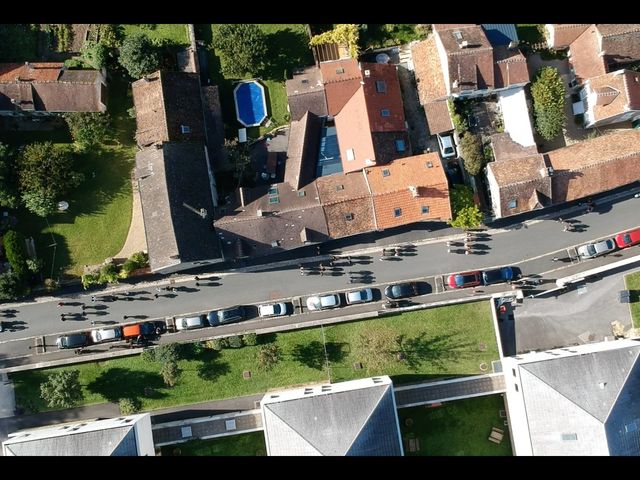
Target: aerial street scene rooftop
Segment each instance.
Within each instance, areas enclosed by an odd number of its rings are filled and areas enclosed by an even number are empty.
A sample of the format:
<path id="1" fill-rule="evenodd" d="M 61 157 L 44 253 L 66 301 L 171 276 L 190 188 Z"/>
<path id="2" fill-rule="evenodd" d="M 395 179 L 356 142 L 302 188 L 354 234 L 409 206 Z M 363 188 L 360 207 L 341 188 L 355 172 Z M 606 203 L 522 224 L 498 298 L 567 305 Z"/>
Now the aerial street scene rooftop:
<path id="1" fill-rule="evenodd" d="M 235 24 L 0 24 L 0 324 L 0 456 L 639 456 L 640 448 L 640 24 Z"/>

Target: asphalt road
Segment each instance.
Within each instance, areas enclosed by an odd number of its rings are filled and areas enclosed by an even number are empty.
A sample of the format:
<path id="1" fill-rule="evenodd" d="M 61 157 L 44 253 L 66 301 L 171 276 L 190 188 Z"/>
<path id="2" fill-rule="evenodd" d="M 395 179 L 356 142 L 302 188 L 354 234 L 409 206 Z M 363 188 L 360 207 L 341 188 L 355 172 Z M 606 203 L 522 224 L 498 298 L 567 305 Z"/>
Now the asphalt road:
<path id="1" fill-rule="evenodd" d="M 380 252 L 351 255 L 352 265 L 343 260 L 321 275 L 317 269 L 310 275 L 301 276 L 297 266 L 262 272 L 208 275 L 196 286 L 194 281 L 177 282 L 178 293 L 163 292 L 155 299 L 155 286 L 131 288 L 127 300 L 122 294 L 117 301 L 92 303 L 90 294 L 81 294 L 61 299 L 67 303 L 76 303 L 57 308 L 59 297 L 26 304 L 5 304 L 3 321 L 12 328 L 0 334 L 0 365 L 6 364 L 3 360 L 31 353 L 28 346 L 35 344 L 35 339 L 45 336 L 45 345 L 53 345 L 57 335 L 65 332 L 91 329 L 91 319 L 106 323 L 124 323 L 123 316 L 128 315 L 127 322 L 170 317 L 202 312 L 228 306 L 302 297 L 301 304 L 309 294 L 344 290 L 364 285 L 349 283 L 352 273 L 368 282 L 365 286 L 381 288 L 386 284 L 401 280 L 416 279 L 426 280 L 433 293 L 424 297 L 428 299 L 445 290 L 443 281 L 448 273 L 506 265 L 518 265 L 524 275 L 537 274 L 579 263 L 575 256 L 574 247 L 592 240 L 638 226 L 640 202 L 630 191 L 625 198 L 611 203 L 599 201 L 595 212 L 585 214 L 582 208 L 577 215 L 558 214 L 575 225 L 574 232 L 564 232 L 561 224 L 551 219 L 518 224 L 489 235 L 485 234 L 475 243 L 474 254 L 464 255 L 461 243 L 451 247 L 456 253 L 448 253 L 444 241 L 417 246 L 390 260 L 379 261 Z M 303 314 L 276 320 L 255 320 L 262 325 L 268 322 L 300 323 L 300 318 L 310 318 L 315 315 L 335 315 L 335 312 Z M 251 324 L 244 322 L 238 326 L 216 327 L 221 334 L 227 329 L 247 329 Z M 201 331 L 183 334 L 206 337 L 213 333 Z M 70 314 L 65 322 L 60 321 L 60 313 Z M 355 312 L 370 306 L 348 307 Z M 50 355 L 69 355 L 69 352 L 55 352 Z M 82 315 L 82 302 L 88 307 Z M 557 257 L 560 261 L 552 262 L 551 257 Z M 19 360 L 28 363 L 33 360 Z"/>

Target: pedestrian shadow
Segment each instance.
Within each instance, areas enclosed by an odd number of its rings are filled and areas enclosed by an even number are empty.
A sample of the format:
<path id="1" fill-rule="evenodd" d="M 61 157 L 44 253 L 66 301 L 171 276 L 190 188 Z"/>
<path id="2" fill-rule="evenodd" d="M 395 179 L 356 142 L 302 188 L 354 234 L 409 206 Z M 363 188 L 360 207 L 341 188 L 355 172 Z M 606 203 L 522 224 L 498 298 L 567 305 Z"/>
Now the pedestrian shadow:
<path id="1" fill-rule="evenodd" d="M 12 332 L 25 330 L 29 328 L 27 323 L 24 321 L 19 321 L 3 321 L 2 323 L 4 328 Z"/>
<path id="2" fill-rule="evenodd" d="M 97 311 L 101 310 L 105 310 L 109 307 L 108 306 L 100 304 L 96 305 L 87 305 L 85 306 L 85 310 L 89 310 L 89 309 Z M 89 313 L 91 312 L 86 312 Z"/>
<path id="3" fill-rule="evenodd" d="M 16 317 L 16 314 L 19 313 L 19 310 L 13 309 L 6 309 L 8 310 L 3 310 L 0 314 L 1 315 L 6 318 L 12 318 Z"/>
<path id="4" fill-rule="evenodd" d="M 203 282 L 201 281 L 196 283 L 196 287 L 212 287 L 221 286 L 222 284 L 218 282 Z"/>

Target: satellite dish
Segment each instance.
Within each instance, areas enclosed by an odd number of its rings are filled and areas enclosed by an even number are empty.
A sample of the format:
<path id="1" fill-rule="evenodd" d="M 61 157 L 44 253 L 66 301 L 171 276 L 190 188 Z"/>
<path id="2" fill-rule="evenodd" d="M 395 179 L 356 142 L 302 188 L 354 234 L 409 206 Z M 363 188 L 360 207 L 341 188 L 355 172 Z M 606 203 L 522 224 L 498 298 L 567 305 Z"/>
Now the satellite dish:
<path id="1" fill-rule="evenodd" d="M 388 64 L 390 60 L 390 56 L 385 53 L 380 53 L 376 55 L 376 62 L 380 64 Z"/>

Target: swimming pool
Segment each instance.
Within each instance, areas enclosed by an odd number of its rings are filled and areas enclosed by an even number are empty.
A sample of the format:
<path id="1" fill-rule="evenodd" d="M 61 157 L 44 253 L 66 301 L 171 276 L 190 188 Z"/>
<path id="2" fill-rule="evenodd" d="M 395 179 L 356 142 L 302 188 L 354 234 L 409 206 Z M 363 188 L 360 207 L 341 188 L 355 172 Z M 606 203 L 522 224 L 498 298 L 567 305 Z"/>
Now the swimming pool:
<path id="1" fill-rule="evenodd" d="M 240 123 L 246 127 L 259 126 L 265 120 L 267 113 L 266 101 L 264 88 L 257 80 L 252 80 L 239 83 L 234 90 L 234 98 L 237 118 Z"/>

